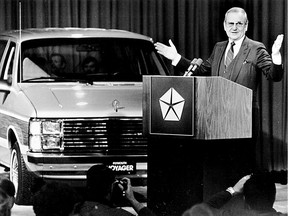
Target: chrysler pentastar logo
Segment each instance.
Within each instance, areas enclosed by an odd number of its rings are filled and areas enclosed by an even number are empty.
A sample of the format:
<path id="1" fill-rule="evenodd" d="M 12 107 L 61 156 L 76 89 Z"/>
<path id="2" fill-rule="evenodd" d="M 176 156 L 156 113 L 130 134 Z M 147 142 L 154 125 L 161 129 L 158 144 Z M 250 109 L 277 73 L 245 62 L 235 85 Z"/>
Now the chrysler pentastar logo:
<path id="1" fill-rule="evenodd" d="M 184 99 L 174 88 L 170 88 L 159 100 L 161 110 L 163 119 L 167 121 L 180 121 L 183 110 L 184 105 L 185 101 Z"/>

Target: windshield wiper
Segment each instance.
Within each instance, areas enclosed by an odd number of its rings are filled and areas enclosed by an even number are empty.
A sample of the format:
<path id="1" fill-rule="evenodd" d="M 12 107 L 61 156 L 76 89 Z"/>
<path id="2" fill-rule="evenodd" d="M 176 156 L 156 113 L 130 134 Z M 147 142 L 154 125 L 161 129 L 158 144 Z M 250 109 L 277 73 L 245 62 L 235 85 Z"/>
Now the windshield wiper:
<path id="1" fill-rule="evenodd" d="M 59 78 L 60 77 L 34 77 L 36 78 L 32 78 L 21 81 L 24 82 L 35 81 L 42 80 L 46 80 L 49 79 L 47 80 L 51 79 L 55 80 Z"/>
<path id="2" fill-rule="evenodd" d="M 46 80 L 52 80 L 58 82 L 56 81 L 67 82 L 72 82 L 87 83 L 93 85 L 93 81 L 92 80 L 84 79 L 69 78 L 61 77 L 34 77 L 36 78 L 32 78 L 21 81 L 24 82 L 37 81 Z"/>

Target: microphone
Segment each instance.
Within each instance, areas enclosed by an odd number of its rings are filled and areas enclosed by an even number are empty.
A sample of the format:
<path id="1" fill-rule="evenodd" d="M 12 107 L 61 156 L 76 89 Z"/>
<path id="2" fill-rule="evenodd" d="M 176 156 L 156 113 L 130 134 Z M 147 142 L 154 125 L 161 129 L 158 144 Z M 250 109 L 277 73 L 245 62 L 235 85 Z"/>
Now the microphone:
<path id="1" fill-rule="evenodd" d="M 190 65 L 187 70 L 184 74 L 183 76 L 187 76 L 188 74 L 195 64 L 197 60 L 195 57 L 191 62 Z"/>
<path id="2" fill-rule="evenodd" d="M 198 58 L 195 63 L 192 69 L 188 72 L 187 76 L 189 76 L 193 75 L 193 72 L 202 64 L 203 60 L 200 58 Z"/>

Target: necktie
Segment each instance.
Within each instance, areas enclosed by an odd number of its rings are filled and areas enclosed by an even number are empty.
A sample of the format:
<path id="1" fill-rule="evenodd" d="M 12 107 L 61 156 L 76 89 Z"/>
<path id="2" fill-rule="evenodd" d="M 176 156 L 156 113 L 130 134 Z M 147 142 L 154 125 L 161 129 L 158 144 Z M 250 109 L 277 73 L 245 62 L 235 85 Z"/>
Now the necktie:
<path id="1" fill-rule="evenodd" d="M 231 45 L 229 50 L 228 51 L 225 62 L 225 65 L 227 68 L 233 59 L 234 51 L 233 46 L 236 44 L 233 42 L 231 42 Z"/>

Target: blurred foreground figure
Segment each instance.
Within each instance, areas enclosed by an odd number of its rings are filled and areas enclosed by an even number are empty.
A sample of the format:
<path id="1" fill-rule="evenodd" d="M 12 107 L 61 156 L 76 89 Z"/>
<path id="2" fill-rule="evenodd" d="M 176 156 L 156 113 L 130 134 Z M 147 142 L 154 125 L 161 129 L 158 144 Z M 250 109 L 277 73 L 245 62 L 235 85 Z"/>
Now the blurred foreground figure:
<path id="1" fill-rule="evenodd" d="M 69 216 L 72 212 L 75 204 L 80 201 L 79 196 L 75 190 L 67 184 L 56 182 L 50 182 L 52 183 L 47 183 L 43 185 L 39 191 L 37 191 L 33 197 L 33 209 L 36 216 Z"/>
<path id="2" fill-rule="evenodd" d="M 94 165 L 88 170 L 87 175 L 87 196 L 84 202 L 78 204 L 75 208 L 74 215 L 81 216 L 133 216 L 133 214 L 119 207 L 115 204 L 122 198 L 126 198 L 135 211 L 139 216 L 153 216 L 154 214 L 146 207 L 135 199 L 133 190 L 131 184 L 130 179 L 126 178 L 119 180 L 116 179 L 115 175 L 112 170 L 107 167 L 103 165 Z"/>
<path id="3" fill-rule="evenodd" d="M 1 178 L 0 181 L 0 216 L 10 216 L 11 214 L 11 210 L 14 204 L 15 200 L 15 188 L 13 183 L 9 180 L 5 178 Z"/>
<path id="4" fill-rule="evenodd" d="M 273 207 L 275 201 L 276 193 L 276 189 L 275 182 L 279 181 L 275 178 L 275 174 L 271 172 L 259 171 L 259 172 L 251 175 L 247 175 L 242 178 L 232 187 L 227 188 L 225 191 L 221 191 L 213 196 L 206 202 L 201 203 L 193 206 L 189 209 L 184 212 L 182 216 L 191 216 L 195 215 L 204 216 L 272 216 L 282 216 L 287 215 L 276 211 Z"/>

